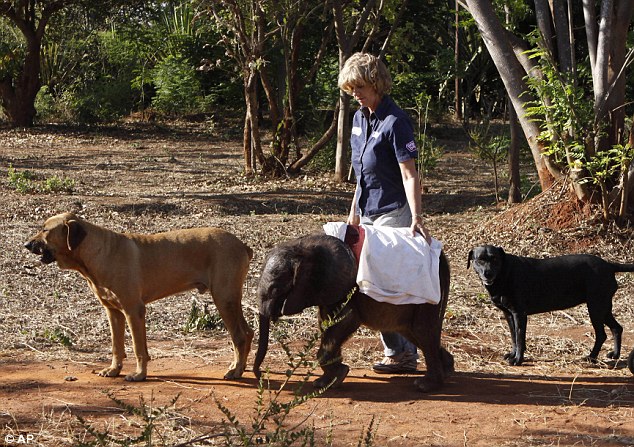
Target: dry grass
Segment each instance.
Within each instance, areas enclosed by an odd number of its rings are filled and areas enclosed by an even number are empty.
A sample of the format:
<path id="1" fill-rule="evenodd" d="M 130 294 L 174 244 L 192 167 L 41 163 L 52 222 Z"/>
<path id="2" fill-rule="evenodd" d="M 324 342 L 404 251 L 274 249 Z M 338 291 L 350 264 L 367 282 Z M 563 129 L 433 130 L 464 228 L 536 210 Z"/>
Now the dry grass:
<path id="1" fill-rule="evenodd" d="M 275 243 L 315 231 L 328 221 L 345 219 L 352 186 L 333 184 L 327 175 L 274 181 L 252 180 L 241 178 L 237 144 L 229 142 L 210 142 L 207 135 L 185 137 L 182 133 L 137 135 L 133 131 L 122 136 L 99 133 L 6 133 L 0 140 L 0 190 L 4 198 L 0 213 L 4 233 L 0 241 L 0 362 L 11 363 L 25 351 L 38 361 L 105 362 L 109 358 L 108 325 L 102 310 L 78 274 L 39 264 L 21 245 L 46 217 L 61 211 L 78 211 L 95 223 L 120 231 L 155 232 L 173 228 L 209 225 L 228 228 L 254 249 L 255 255 L 244 291 L 244 314 L 252 327 L 257 327 L 256 287 L 263 257 Z M 585 218 L 566 228 L 560 224 L 567 219 L 551 219 L 564 191 L 555 189 L 522 206 L 508 208 L 491 205 L 492 180 L 486 167 L 476 160 L 465 161 L 461 152 L 449 152 L 428 181 L 430 191 L 426 198 L 427 224 L 436 238 L 442 240 L 452 268 L 452 283 L 444 339 L 460 373 L 544 381 L 563 375 L 619 379 L 631 378 L 622 360 L 590 365 L 580 359 L 589 352 L 594 336 L 585 307 L 529 317 L 527 368 L 510 372 L 502 357 L 510 346 L 508 330 L 500 312 L 494 309 L 474 273 L 465 269 L 468 250 L 481 242 L 501 245 L 514 254 L 540 257 L 578 251 L 590 252 L 618 262 L 634 262 L 634 231 L 628 229 L 597 230 L 596 210 L 585 210 Z M 223 330 L 191 333 L 184 329 L 193 302 L 210 298 L 189 292 L 148 307 L 149 352 L 154 359 L 176 359 L 180 362 L 201 361 L 204 365 L 223 363 L 232 355 Z M 65 401 L 56 406 L 43 406 L 31 421 L 17 420 L 0 409 L 0 419 L 8 433 L 19 433 L 23 424 L 39 427 L 38 438 L 44 445 L 68 445 L 88 432 L 77 418 L 82 412 L 105 415 L 96 430 L 119 434 L 138 433 L 144 421 L 128 415 L 116 405 L 76 410 Z M 545 408 L 511 411 L 519 429 L 549 418 L 563 419 L 589 402 L 600 402 L 606 427 L 631 419 L 634 394 L 630 387 L 576 390 L 574 382 L 568 389 L 558 389 L 547 397 L 557 402 L 557 413 Z M 5 179 L 9 163 L 17 169 L 34 169 L 46 176 L 64 174 L 76 181 L 76 192 L 72 195 L 22 195 L 9 188 Z M 166 446 L 210 430 L 189 411 L 194 402 L 179 401 L 166 409 L 156 427 Z M 618 321 L 624 326 L 623 355 L 634 349 L 634 275 L 621 273 L 613 310 Z M 364 368 L 381 356 L 378 334 L 363 328 L 345 347 L 346 362 L 354 368 Z M 301 344 L 317 329 L 314 309 L 277 324 L 275 331 Z M 560 445 L 558 440 L 575 438 L 575 433 L 525 431 L 516 441 L 505 440 L 498 445 Z M 621 445 L 629 439 L 605 432 L 595 438 L 577 438 L 578 445 Z M 278 344 L 271 343 L 270 361 L 285 361 Z M 217 350 L 200 349 L 214 339 Z M 210 394 L 199 397 L 213 406 Z M 465 434 L 465 446 L 474 444 Z M 206 446 L 221 441 L 208 439 Z"/>

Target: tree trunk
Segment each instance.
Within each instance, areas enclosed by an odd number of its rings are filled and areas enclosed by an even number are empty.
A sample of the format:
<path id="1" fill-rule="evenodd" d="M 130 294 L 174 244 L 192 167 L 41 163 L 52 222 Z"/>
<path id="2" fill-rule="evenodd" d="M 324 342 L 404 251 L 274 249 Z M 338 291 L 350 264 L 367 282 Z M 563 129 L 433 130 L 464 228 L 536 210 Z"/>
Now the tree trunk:
<path id="1" fill-rule="evenodd" d="M 31 0 L 30 2 L 16 2 L 13 6 L 10 1 L 2 12 L 2 16 L 6 17 L 19 29 L 26 41 L 27 49 L 24 62 L 19 72 L 0 80 L 0 95 L 2 108 L 13 126 L 20 127 L 31 127 L 34 123 L 36 112 L 34 103 L 41 86 L 41 53 L 41 43 L 48 23 L 52 15 L 66 6 L 66 2 L 62 1 L 38 4 L 40 3 Z"/>
<path id="2" fill-rule="evenodd" d="M 461 80 L 458 74 L 458 68 L 460 60 L 460 15 L 459 10 L 460 6 L 458 0 L 455 0 L 455 18 L 454 41 L 454 64 L 456 75 L 455 73 L 454 86 L 454 100 L 455 116 L 456 120 L 461 121 L 463 116 L 462 113 L 462 101 L 460 91 L 460 84 Z"/>
<path id="3" fill-rule="evenodd" d="M 353 49 L 359 41 L 365 25 L 372 10 L 376 4 L 376 0 L 368 0 L 365 4 L 361 13 L 358 17 L 354 30 L 351 35 L 347 35 L 343 18 L 343 3 L 339 1 L 333 2 L 333 16 L 335 27 L 335 32 L 339 49 L 339 69 L 341 69 L 348 58 L 351 54 Z M 340 101 L 338 119 L 337 142 L 334 179 L 339 182 L 344 182 L 347 178 L 347 168 L 348 164 L 347 151 L 350 135 L 350 126 L 348 120 L 350 104 L 350 97 L 342 91 L 340 91 Z"/>
<path id="4" fill-rule="evenodd" d="M 490 0 L 467 0 L 465 3 L 468 10 L 474 18 L 485 44 L 500 75 L 517 115 L 532 153 L 542 190 L 549 188 L 553 184 L 555 172 L 551 173 L 542 154 L 544 148 L 537 138 L 540 133 L 539 126 L 524 114 L 524 104 L 534 99 L 529 93 L 524 78 L 525 72 L 514 53 L 506 32 L 496 15 Z"/>
<path id="5" fill-rule="evenodd" d="M 334 179 L 338 182 L 343 182 L 347 180 L 348 154 L 347 148 L 350 140 L 350 125 L 349 120 L 350 102 L 350 97 L 345 92 L 340 91 L 339 109 L 337 125 L 337 135 L 336 158 L 336 162 Z"/>
<path id="6" fill-rule="evenodd" d="M 298 173 L 304 166 L 308 164 L 317 153 L 331 140 L 338 128 L 339 112 L 340 102 L 338 101 L 334 111 L 332 121 L 329 127 L 326 131 L 313 147 L 303 156 L 291 164 L 288 169 L 288 173 L 294 174 Z"/>
<path id="7" fill-rule="evenodd" d="M 245 113 L 244 125 L 243 130 L 243 144 L 244 168 L 244 172 L 247 177 L 253 176 L 255 172 L 255 166 L 253 166 L 252 150 L 251 127 L 251 108 L 247 105 Z M 247 88 L 246 85 L 244 90 L 245 98 L 245 102 L 248 103 L 249 99 L 246 99 L 249 97 L 250 93 L 247 92 Z"/>
<path id="8" fill-rule="evenodd" d="M 510 144 L 509 149 L 508 164 L 509 172 L 509 185 L 508 204 L 516 204 L 521 202 L 521 189 L 520 166 L 519 160 L 520 140 L 520 136 L 521 128 L 519 124 L 515 110 L 509 102 L 509 108 Z"/>
<path id="9" fill-rule="evenodd" d="M 27 38 L 27 51 L 23 66 L 19 74 L 14 78 L 8 77 L 0 81 L 0 94 L 2 98 L 2 107 L 13 127 L 29 127 L 33 126 L 36 113 L 34 103 L 41 86 L 40 71 L 40 57 L 41 39 L 34 32 L 24 36 Z"/>

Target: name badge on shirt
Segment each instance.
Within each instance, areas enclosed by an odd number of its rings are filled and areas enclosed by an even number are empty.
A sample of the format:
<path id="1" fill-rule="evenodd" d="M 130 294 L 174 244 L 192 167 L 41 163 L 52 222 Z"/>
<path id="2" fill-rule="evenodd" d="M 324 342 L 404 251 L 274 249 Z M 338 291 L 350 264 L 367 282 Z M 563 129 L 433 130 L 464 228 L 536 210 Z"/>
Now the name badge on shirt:
<path id="1" fill-rule="evenodd" d="M 375 138 L 375 139 L 379 137 L 380 135 L 381 134 L 377 131 L 374 131 L 373 133 L 372 131 L 371 138 Z"/>
<path id="2" fill-rule="evenodd" d="M 354 126 L 351 131 L 352 134 L 356 136 L 360 136 L 362 132 L 362 131 L 361 127 Z"/>

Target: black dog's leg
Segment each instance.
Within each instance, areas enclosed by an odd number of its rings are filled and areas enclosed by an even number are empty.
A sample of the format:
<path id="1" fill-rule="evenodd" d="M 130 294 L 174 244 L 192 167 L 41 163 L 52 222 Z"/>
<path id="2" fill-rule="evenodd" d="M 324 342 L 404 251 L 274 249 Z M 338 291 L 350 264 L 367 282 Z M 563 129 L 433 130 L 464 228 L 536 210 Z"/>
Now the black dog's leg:
<path id="1" fill-rule="evenodd" d="M 610 313 L 606 319 L 605 324 L 610 328 L 613 338 L 613 351 L 611 351 L 607 354 L 608 358 L 613 359 L 618 359 L 620 356 L 623 327 L 617 322 L 612 313 Z"/>
<path id="2" fill-rule="evenodd" d="M 330 388 L 335 388 L 341 384 L 349 372 L 349 367 L 342 362 L 341 346 L 360 326 L 360 321 L 356 317 L 356 313 L 352 312 L 350 307 L 346 306 L 339 314 L 334 316 L 334 323 L 328 323 L 330 317 L 332 312 L 324 308 L 320 308 L 320 325 L 326 322 L 326 326 L 321 335 L 321 343 L 317 355 L 320 366 L 325 374 L 313 382 L 313 386 L 318 389 L 324 388 L 330 385 Z"/>
<path id="3" fill-rule="evenodd" d="M 607 340 L 607 335 L 605 331 L 604 324 L 607 324 L 607 320 L 609 317 L 605 315 L 605 310 L 599 308 L 600 306 L 595 305 L 594 302 L 588 302 L 588 310 L 591 322 L 595 332 L 595 343 L 590 353 L 586 359 L 592 362 L 596 362 L 599 353 L 603 344 Z M 613 317 L 611 318 L 616 322 Z"/>
<path id="4" fill-rule="evenodd" d="M 525 313 L 519 313 L 515 312 L 512 314 L 513 318 L 513 323 L 515 331 L 515 356 L 507 359 L 509 364 L 512 365 L 518 366 L 523 363 L 526 346 L 526 338 L 527 316 Z"/>
<path id="5" fill-rule="evenodd" d="M 517 353 L 517 333 L 513 315 L 509 311 L 503 310 L 504 315 L 508 325 L 510 331 L 512 348 L 510 352 L 509 352 L 504 355 L 504 359 L 509 361 L 515 358 Z"/>

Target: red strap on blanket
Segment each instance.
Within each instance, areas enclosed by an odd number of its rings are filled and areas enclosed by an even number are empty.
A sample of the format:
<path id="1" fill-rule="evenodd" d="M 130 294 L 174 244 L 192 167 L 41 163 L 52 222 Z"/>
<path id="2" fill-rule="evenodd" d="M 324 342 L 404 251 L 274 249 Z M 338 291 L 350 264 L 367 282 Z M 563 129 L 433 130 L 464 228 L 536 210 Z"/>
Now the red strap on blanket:
<path id="1" fill-rule="evenodd" d="M 365 230 L 361 226 L 357 225 L 347 225 L 345 237 L 344 242 L 349 246 L 353 253 L 357 261 L 357 265 L 359 263 L 360 255 L 365 237 Z"/>

